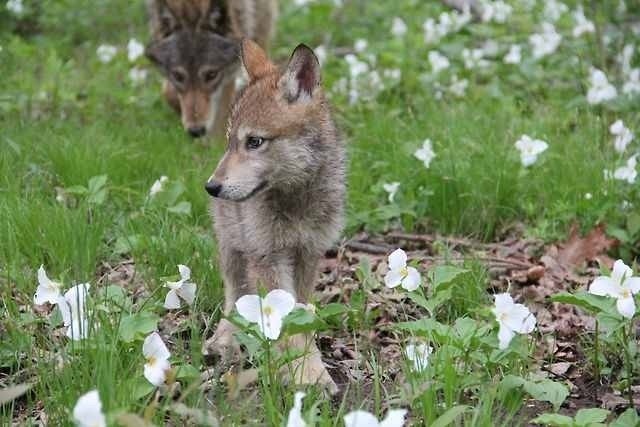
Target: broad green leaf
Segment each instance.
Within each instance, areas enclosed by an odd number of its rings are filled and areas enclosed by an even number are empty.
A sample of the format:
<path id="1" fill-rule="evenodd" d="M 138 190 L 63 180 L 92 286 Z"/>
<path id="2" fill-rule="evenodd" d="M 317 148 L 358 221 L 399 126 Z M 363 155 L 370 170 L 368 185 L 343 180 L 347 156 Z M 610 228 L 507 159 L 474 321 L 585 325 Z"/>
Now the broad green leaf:
<path id="1" fill-rule="evenodd" d="M 548 379 L 544 379 L 538 382 L 526 381 L 524 385 L 524 390 L 537 400 L 550 402 L 554 406 L 554 410 L 558 410 L 561 405 L 569 394 L 568 388 L 563 384 Z"/>
<path id="2" fill-rule="evenodd" d="M 283 321 L 286 331 L 291 335 L 299 333 L 316 331 L 317 330 L 324 329 L 325 325 L 316 315 L 305 309 L 297 308 L 286 316 Z"/>
<path id="3" fill-rule="evenodd" d="M 579 426 L 588 426 L 595 423 L 601 423 L 605 421 L 610 412 L 608 410 L 600 408 L 587 408 L 578 410 L 575 416 L 575 423 Z"/>
<path id="4" fill-rule="evenodd" d="M 155 195 L 151 200 L 153 204 L 161 206 L 174 206 L 180 196 L 184 193 L 185 189 L 184 185 L 181 181 L 171 180 L 165 184 L 163 190 Z"/>
<path id="5" fill-rule="evenodd" d="M 420 335 L 431 334 L 435 335 L 439 342 L 449 341 L 452 331 L 450 326 L 438 322 L 431 318 L 424 318 L 416 321 L 400 322 L 394 326 L 399 329 L 409 331 Z"/>
<path id="6" fill-rule="evenodd" d="M 133 394 L 133 400 L 137 400 L 141 399 L 150 393 L 156 388 L 147 380 L 142 376 L 142 366 L 139 374 L 141 374 L 138 378 L 136 382 Z"/>
<path id="7" fill-rule="evenodd" d="M 595 316 L 599 324 L 601 330 L 605 332 L 607 335 L 611 335 L 618 330 L 624 327 L 627 323 L 625 319 L 621 315 L 617 314 L 613 314 L 602 312 Z"/>
<path id="8" fill-rule="evenodd" d="M 459 275 L 463 274 L 468 272 L 468 270 L 453 266 L 447 265 L 441 265 L 433 268 L 430 272 L 430 283 L 432 288 L 434 292 L 438 292 L 440 287 L 443 285 L 452 283 Z"/>
<path id="9" fill-rule="evenodd" d="M 186 201 L 181 201 L 175 205 L 167 208 L 167 211 L 173 213 L 181 215 L 190 215 L 191 211 L 191 203 Z"/>
<path id="10" fill-rule="evenodd" d="M 68 187 L 64 189 L 65 192 L 69 194 L 83 195 L 88 193 L 88 189 L 85 187 L 81 185 L 77 185 L 69 187 Z"/>
<path id="11" fill-rule="evenodd" d="M 190 364 L 185 364 L 181 365 L 178 365 L 175 367 L 176 371 L 176 379 L 191 379 L 200 377 L 200 371 Z"/>
<path id="12" fill-rule="evenodd" d="M 325 306 L 317 310 L 317 314 L 320 318 L 325 319 L 329 317 L 335 316 L 339 314 L 342 314 L 348 311 L 348 307 L 343 304 L 337 303 L 330 303 Z"/>
<path id="13" fill-rule="evenodd" d="M 615 301 L 610 298 L 598 296 L 582 291 L 572 294 L 564 292 L 549 297 L 551 301 L 569 304 L 577 306 L 591 313 L 596 314 L 600 312 L 612 313 L 615 312 Z"/>
<path id="14" fill-rule="evenodd" d="M 463 405 L 459 405 L 451 408 L 446 411 L 441 415 L 432 423 L 431 422 L 430 427 L 446 427 L 452 423 L 470 407 Z"/>
<path id="15" fill-rule="evenodd" d="M 100 176 L 95 176 L 89 179 L 88 185 L 88 189 L 90 193 L 94 193 L 103 188 L 105 185 L 107 181 L 107 175 L 98 175 Z"/>
<path id="16" fill-rule="evenodd" d="M 119 330 L 119 334 L 122 340 L 129 343 L 138 337 L 144 336 L 156 330 L 159 319 L 155 314 L 145 311 L 139 313 L 128 315 L 123 317 L 120 323 Z"/>
<path id="17" fill-rule="evenodd" d="M 573 427 L 573 418 L 563 415 L 546 413 L 539 416 L 532 420 L 531 419 L 531 423 L 545 425 L 549 426 L 566 427 Z"/>
<path id="18" fill-rule="evenodd" d="M 640 418 L 635 408 L 629 408 L 624 412 L 614 421 L 610 425 L 610 427 L 636 427 L 640 426 Z"/>
<path id="19" fill-rule="evenodd" d="M 129 253 L 140 246 L 142 241 L 141 235 L 120 236 L 116 239 L 113 250 L 115 254 L 124 255 Z"/>

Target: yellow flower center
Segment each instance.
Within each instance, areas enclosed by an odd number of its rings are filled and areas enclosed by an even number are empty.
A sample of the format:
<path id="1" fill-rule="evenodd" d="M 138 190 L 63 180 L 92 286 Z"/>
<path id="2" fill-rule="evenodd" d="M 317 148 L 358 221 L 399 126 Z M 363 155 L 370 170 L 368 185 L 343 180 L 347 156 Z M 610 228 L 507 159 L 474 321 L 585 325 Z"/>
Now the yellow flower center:
<path id="1" fill-rule="evenodd" d="M 407 267 L 402 267 L 404 268 L 400 269 L 400 273 L 403 278 L 407 276 L 408 275 L 408 271 Z"/>
<path id="2" fill-rule="evenodd" d="M 273 312 L 273 308 L 270 306 L 265 306 L 264 305 L 263 310 L 264 315 L 268 316 L 272 314 Z"/>
<path id="3" fill-rule="evenodd" d="M 147 358 L 147 363 L 152 366 L 154 366 L 156 364 L 157 360 L 154 356 L 151 356 Z"/>
<path id="4" fill-rule="evenodd" d="M 501 321 L 506 321 L 507 317 L 507 314 L 506 313 L 502 313 L 501 315 L 500 313 L 500 317 L 499 315 Z"/>
<path id="5" fill-rule="evenodd" d="M 629 298 L 631 297 L 631 293 L 629 289 L 623 289 L 622 292 L 622 298 Z"/>

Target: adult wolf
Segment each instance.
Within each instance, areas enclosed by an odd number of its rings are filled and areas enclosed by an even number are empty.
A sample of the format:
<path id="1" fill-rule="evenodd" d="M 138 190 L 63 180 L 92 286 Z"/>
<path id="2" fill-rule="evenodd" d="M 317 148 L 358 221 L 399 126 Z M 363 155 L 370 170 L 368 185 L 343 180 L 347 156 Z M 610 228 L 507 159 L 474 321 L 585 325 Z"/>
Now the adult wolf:
<path id="1" fill-rule="evenodd" d="M 241 52 L 242 61 L 250 80 L 232 108 L 228 131 L 228 146 L 214 173 L 204 187 L 213 198 L 212 209 L 225 290 L 225 314 L 231 312 L 237 299 L 246 294 L 255 294 L 261 284 L 269 289 L 279 288 L 290 292 L 298 302 L 307 303 L 312 296 L 320 257 L 336 241 L 343 227 L 345 196 L 345 148 L 332 119 L 329 105 L 320 86 L 320 66 L 312 50 L 301 44 L 294 51 L 285 69 L 281 71 L 268 59 L 264 51 L 250 40 L 243 40 Z M 320 383 L 334 393 L 337 389 L 322 361 L 312 336 L 297 335 L 290 338 L 286 344 L 306 351 L 306 356 L 296 361 L 290 374 L 298 383 Z M 235 347 L 232 324 L 222 319 L 213 337 L 206 344 L 208 350 L 224 354 Z"/>
<path id="2" fill-rule="evenodd" d="M 250 38 L 266 48 L 271 37 L 277 13 L 277 0 L 147 0 L 152 39 L 146 49 L 146 55 L 159 69 L 164 76 L 163 93 L 169 104 L 180 114 L 184 128 L 192 137 L 200 137 L 209 132 L 222 135 L 226 124 L 229 108 L 234 92 L 235 82 L 239 65 L 238 57 L 240 40 L 245 37 Z"/>

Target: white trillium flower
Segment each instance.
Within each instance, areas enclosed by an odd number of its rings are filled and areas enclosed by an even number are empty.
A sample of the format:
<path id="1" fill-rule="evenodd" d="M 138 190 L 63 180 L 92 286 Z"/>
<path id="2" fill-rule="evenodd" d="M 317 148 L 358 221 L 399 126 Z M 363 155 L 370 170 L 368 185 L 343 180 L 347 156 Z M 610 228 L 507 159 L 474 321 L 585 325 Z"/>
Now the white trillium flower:
<path id="1" fill-rule="evenodd" d="M 408 29 L 406 24 L 402 18 L 398 17 L 394 17 L 392 23 L 391 32 L 393 36 L 398 37 L 402 37 L 406 34 L 407 30 Z"/>
<path id="2" fill-rule="evenodd" d="M 145 81 L 149 72 L 145 69 L 140 68 L 136 67 L 133 67 L 129 72 L 129 78 L 132 83 L 136 85 L 141 83 Z"/>
<path id="3" fill-rule="evenodd" d="M 424 35 L 424 40 L 426 44 L 434 43 L 438 41 L 442 35 L 441 35 L 434 19 L 430 18 L 424 22 L 422 26 Z"/>
<path id="4" fill-rule="evenodd" d="M 390 183 L 383 183 L 383 188 L 388 194 L 388 199 L 389 203 L 394 203 L 395 196 L 400 186 L 400 182 L 394 182 Z"/>
<path id="5" fill-rule="evenodd" d="M 145 338 L 142 351 L 144 356 L 147 361 L 144 365 L 144 376 L 150 383 L 157 387 L 161 386 L 166 380 L 166 373 L 170 368 L 170 363 L 168 360 L 170 356 L 170 352 L 157 332 L 154 332 Z"/>
<path id="6" fill-rule="evenodd" d="M 451 82 L 449 86 L 449 90 L 454 96 L 459 97 L 464 97 L 469 84 L 468 79 L 459 79 L 457 75 L 453 74 L 451 78 Z"/>
<path id="7" fill-rule="evenodd" d="M 388 262 L 389 270 L 384 278 L 385 284 L 388 288 L 394 288 L 400 285 L 408 291 L 414 291 L 421 285 L 421 278 L 420 274 L 416 268 L 407 265 L 407 256 L 404 250 L 398 248 L 388 256 Z"/>
<path id="8" fill-rule="evenodd" d="M 462 51 L 462 57 L 464 62 L 465 68 L 470 69 L 487 67 L 490 63 L 484 57 L 485 53 L 484 49 L 470 49 L 464 48 Z"/>
<path id="9" fill-rule="evenodd" d="M 493 1 L 482 1 L 482 11 L 481 20 L 484 22 L 489 22 L 493 21 L 499 23 L 505 23 L 511 14 L 513 9 L 510 5 L 501 0 L 497 0 Z"/>
<path id="10" fill-rule="evenodd" d="M 500 349 L 506 349 L 516 333 L 523 334 L 527 334 L 532 332 L 536 325 L 536 318 L 524 304 L 515 304 L 512 297 L 507 293 L 503 293 L 494 295 L 495 301 L 495 305 L 492 311 L 496 318 L 499 324 L 499 329 L 498 336 Z"/>
<path id="11" fill-rule="evenodd" d="M 532 34 L 529 38 L 529 42 L 532 47 L 532 55 L 536 60 L 555 52 L 559 46 L 562 39 L 562 37 L 556 30 L 553 24 L 546 22 L 542 23 L 542 30 L 540 33 Z"/>
<path id="12" fill-rule="evenodd" d="M 386 417 L 380 422 L 373 414 L 363 410 L 358 410 L 350 412 L 343 417 L 345 425 L 345 427 L 402 427 L 405 422 L 405 417 L 408 410 L 402 409 L 390 409 L 387 413 Z"/>
<path id="13" fill-rule="evenodd" d="M 618 168 L 613 172 L 613 178 L 627 182 L 632 185 L 635 181 L 637 176 L 636 165 L 637 165 L 636 154 L 628 159 L 626 165 Z"/>
<path id="14" fill-rule="evenodd" d="M 24 12 L 24 5 L 22 0 L 8 0 L 6 3 L 6 9 L 10 12 L 16 15 L 22 15 Z"/>
<path id="15" fill-rule="evenodd" d="M 596 295 L 616 298 L 616 303 L 618 311 L 621 315 L 627 318 L 632 318 L 636 311 L 635 301 L 633 296 L 640 291 L 640 277 L 633 277 L 631 268 L 626 265 L 622 260 L 617 260 L 614 264 L 611 276 L 601 276 L 596 278 L 589 287 L 589 293 Z"/>
<path id="16" fill-rule="evenodd" d="M 115 46 L 106 44 L 102 44 L 97 48 L 96 53 L 100 62 L 105 63 L 109 63 L 115 56 L 117 52 L 117 48 Z"/>
<path id="17" fill-rule="evenodd" d="M 433 74 L 437 74 L 441 71 L 445 69 L 449 68 L 450 64 L 448 58 L 437 51 L 430 51 L 428 54 L 428 59 L 430 63 L 432 70 Z"/>
<path id="18" fill-rule="evenodd" d="M 179 264 L 178 267 L 181 279 L 176 282 L 167 282 L 165 286 L 170 289 L 165 298 L 164 307 L 168 309 L 178 309 L 181 305 L 180 299 L 184 300 L 189 305 L 193 304 L 195 296 L 197 285 L 191 282 L 191 270 L 186 265 Z"/>
<path id="19" fill-rule="evenodd" d="M 428 359 L 433 351 L 432 347 L 425 343 L 411 343 L 406 346 L 405 351 L 406 356 L 409 361 L 413 362 L 414 370 L 420 372 L 426 369 L 428 365 Z"/>
<path id="20" fill-rule="evenodd" d="M 591 68 L 590 75 L 590 87 L 587 94 L 587 100 L 589 104 L 596 105 L 613 99 L 617 97 L 617 91 L 615 87 L 610 84 L 604 72 L 595 68 Z"/>
<path id="21" fill-rule="evenodd" d="M 545 7 L 543 13 L 544 17 L 548 20 L 554 22 L 558 20 L 561 16 L 569 10 L 568 6 L 564 3 L 560 1 L 556 0 L 545 0 Z"/>
<path id="22" fill-rule="evenodd" d="M 106 427 L 107 425 L 105 416 L 102 410 L 102 404 L 97 390 L 92 390 L 81 396 L 74 407 L 73 412 L 73 420 L 77 427 Z"/>
<path id="23" fill-rule="evenodd" d="M 357 78 L 362 75 L 369 71 L 369 67 L 367 63 L 360 60 L 353 54 L 347 54 L 344 58 L 346 63 L 349 65 L 349 69 L 350 75 L 352 79 Z"/>
<path id="24" fill-rule="evenodd" d="M 79 284 L 69 289 L 64 295 L 58 297 L 57 302 L 63 321 L 64 326 L 67 327 L 66 335 L 73 340 L 78 340 L 87 338 L 90 328 L 86 310 L 86 300 L 90 286 L 90 284 L 87 283 L 83 284 Z"/>
<path id="25" fill-rule="evenodd" d="M 536 162 L 539 155 L 548 149 L 548 144 L 541 140 L 533 139 L 527 135 L 522 135 L 520 139 L 515 143 L 516 148 L 520 151 L 521 162 L 523 166 L 527 167 L 532 165 Z"/>
<path id="26" fill-rule="evenodd" d="M 153 183 L 150 189 L 149 193 L 149 197 L 153 197 L 164 190 L 164 185 L 168 181 L 168 177 L 163 175 Z"/>
<path id="27" fill-rule="evenodd" d="M 305 421 L 302 416 L 302 400 L 307 394 L 303 392 L 296 392 L 294 396 L 294 403 L 288 415 L 286 427 L 307 427 L 308 425 Z"/>
<path id="28" fill-rule="evenodd" d="M 354 43 L 354 48 L 355 52 L 360 53 L 364 52 L 367 49 L 368 45 L 368 41 L 365 39 L 357 39 Z"/>
<path id="29" fill-rule="evenodd" d="M 256 323 L 262 334 L 268 339 L 273 340 L 277 340 L 280 335 L 284 317 L 294 309 L 295 305 L 295 299 L 291 293 L 281 289 L 276 289 L 271 291 L 263 298 L 257 295 L 245 295 L 238 299 L 235 304 L 238 313 L 249 322 Z"/>
<path id="30" fill-rule="evenodd" d="M 37 306 L 48 302 L 56 305 L 61 294 L 60 290 L 62 285 L 49 279 L 44 269 L 43 265 L 41 265 L 38 270 L 37 276 L 38 278 L 38 286 L 34 298 L 34 302 Z"/>
<path id="31" fill-rule="evenodd" d="M 144 45 L 134 38 L 129 40 L 127 46 L 128 58 L 131 62 L 135 61 L 144 54 Z"/>
<path id="32" fill-rule="evenodd" d="M 437 156 L 433 150 L 432 143 L 430 139 L 426 139 L 423 143 L 422 147 L 414 152 L 414 157 L 423 162 L 424 166 L 428 169 L 432 160 Z"/>
<path id="33" fill-rule="evenodd" d="M 617 61 L 619 62 L 621 70 L 623 75 L 628 75 L 632 68 L 632 62 L 633 58 L 636 48 L 632 43 L 627 43 L 623 48 L 621 53 L 617 57 Z"/>
<path id="34" fill-rule="evenodd" d="M 579 37 L 584 34 L 589 33 L 595 33 L 595 28 L 594 23 L 586 18 L 583 10 L 582 6 L 578 6 L 573 14 L 575 25 L 572 32 L 574 37 Z"/>
<path id="35" fill-rule="evenodd" d="M 623 85 L 622 92 L 628 95 L 640 94 L 640 68 L 634 68 L 628 73 L 627 77 L 628 79 Z"/>
<path id="36" fill-rule="evenodd" d="M 616 120 L 609 128 L 610 132 L 614 137 L 614 146 L 615 150 L 619 153 L 623 153 L 630 142 L 633 140 L 634 136 L 632 132 L 625 126 L 622 120 Z"/>
<path id="37" fill-rule="evenodd" d="M 517 44 L 512 44 L 514 45 L 511 45 L 509 50 L 507 54 L 505 55 L 503 59 L 504 63 L 509 64 L 519 64 L 521 61 L 521 54 L 522 48 L 521 46 Z"/>

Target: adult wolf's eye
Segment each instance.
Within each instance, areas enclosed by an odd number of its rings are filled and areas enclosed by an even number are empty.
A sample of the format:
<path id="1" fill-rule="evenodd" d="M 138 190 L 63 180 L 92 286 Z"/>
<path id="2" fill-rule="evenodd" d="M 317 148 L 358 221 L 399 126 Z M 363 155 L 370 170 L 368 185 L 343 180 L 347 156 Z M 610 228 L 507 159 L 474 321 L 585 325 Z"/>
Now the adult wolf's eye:
<path id="1" fill-rule="evenodd" d="M 176 82 L 181 84 L 185 82 L 186 78 L 184 73 L 180 71 L 172 71 L 171 76 L 172 74 L 172 77 Z"/>
<path id="2" fill-rule="evenodd" d="M 264 138 L 260 137 L 252 136 L 248 136 L 250 137 L 247 137 L 246 145 L 247 149 L 256 149 L 260 147 L 264 142 Z"/>
<path id="3" fill-rule="evenodd" d="M 205 73 L 204 78 L 205 82 L 209 83 L 216 79 L 216 75 L 217 77 L 217 72 L 213 71 L 209 71 Z"/>

